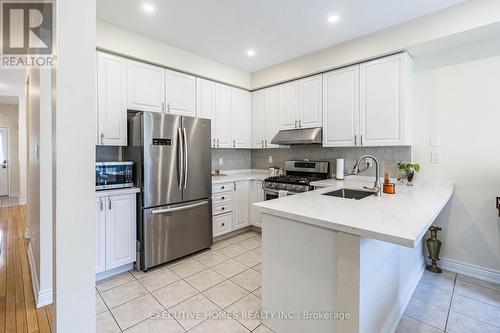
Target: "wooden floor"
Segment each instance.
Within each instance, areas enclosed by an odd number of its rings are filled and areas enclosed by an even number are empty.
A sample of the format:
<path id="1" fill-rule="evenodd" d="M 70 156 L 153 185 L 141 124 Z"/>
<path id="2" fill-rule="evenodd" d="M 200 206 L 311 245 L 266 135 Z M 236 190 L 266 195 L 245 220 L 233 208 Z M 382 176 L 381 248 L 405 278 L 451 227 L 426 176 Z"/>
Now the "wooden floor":
<path id="1" fill-rule="evenodd" d="M 24 234 L 26 218 L 26 205 L 0 208 L 0 240 L 1 244 L 0 263 L 0 333 L 29 332 L 51 332 L 53 325 L 53 316 L 52 305 L 36 309 L 32 289 L 31 276 L 27 253 L 27 248 L 28 244 L 24 238 Z"/>

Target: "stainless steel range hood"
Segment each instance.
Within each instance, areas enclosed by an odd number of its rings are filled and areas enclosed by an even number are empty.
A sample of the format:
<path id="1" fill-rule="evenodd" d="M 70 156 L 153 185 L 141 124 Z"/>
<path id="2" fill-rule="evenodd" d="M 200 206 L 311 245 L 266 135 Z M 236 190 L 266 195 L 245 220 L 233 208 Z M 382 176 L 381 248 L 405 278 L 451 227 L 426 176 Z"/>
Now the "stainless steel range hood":
<path id="1" fill-rule="evenodd" d="M 314 144 L 322 144 L 322 130 L 321 126 L 316 128 L 297 129 L 287 130 L 283 130 L 279 131 L 277 135 L 273 138 L 271 142 L 272 144 L 285 145 Z"/>

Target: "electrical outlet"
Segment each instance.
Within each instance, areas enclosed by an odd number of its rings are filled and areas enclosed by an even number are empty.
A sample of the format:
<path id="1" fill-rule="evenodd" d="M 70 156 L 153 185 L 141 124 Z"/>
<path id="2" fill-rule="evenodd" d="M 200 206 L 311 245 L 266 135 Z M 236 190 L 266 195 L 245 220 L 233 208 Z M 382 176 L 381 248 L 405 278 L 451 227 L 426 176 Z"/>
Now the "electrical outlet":
<path id="1" fill-rule="evenodd" d="M 365 159 L 366 165 L 369 169 L 370 168 L 373 166 L 373 160 L 369 158 L 367 158 Z"/>
<path id="2" fill-rule="evenodd" d="M 268 159 L 268 163 L 271 164 L 273 163 L 273 159 L 272 156 L 269 156 Z"/>
<path id="3" fill-rule="evenodd" d="M 223 166 L 223 161 L 224 163 L 223 159 L 224 158 L 219 158 L 219 166 Z"/>
<path id="4" fill-rule="evenodd" d="M 434 151 L 432 152 L 431 153 L 431 163 L 438 164 L 441 162 L 441 152 L 439 151 Z"/>

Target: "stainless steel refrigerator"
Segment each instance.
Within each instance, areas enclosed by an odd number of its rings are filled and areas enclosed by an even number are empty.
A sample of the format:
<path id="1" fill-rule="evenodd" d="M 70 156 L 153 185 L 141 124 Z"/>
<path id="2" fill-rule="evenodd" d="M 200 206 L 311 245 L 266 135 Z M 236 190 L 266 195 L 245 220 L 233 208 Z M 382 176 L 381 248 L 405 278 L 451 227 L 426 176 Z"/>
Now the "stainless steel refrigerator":
<path id="1" fill-rule="evenodd" d="M 211 177 L 211 140 L 210 120 L 185 116 L 148 112 L 128 113 L 128 145 L 124 150 L 125 159 L 135 161 L 135 184 L 142 189 L 138 201 L 138 257 L 137 267 L 144 271 L 150 268 L 209 247 L 213 244 L 212 232 Z"/>

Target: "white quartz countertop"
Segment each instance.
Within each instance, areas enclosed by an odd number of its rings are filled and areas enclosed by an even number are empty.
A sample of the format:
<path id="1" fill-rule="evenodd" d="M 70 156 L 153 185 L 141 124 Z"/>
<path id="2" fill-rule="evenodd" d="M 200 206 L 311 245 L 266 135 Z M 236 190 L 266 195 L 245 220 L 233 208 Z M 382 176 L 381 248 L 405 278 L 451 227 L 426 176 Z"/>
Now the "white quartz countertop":
<path id="1" fill-rule="evenodd" d="M 312 186 L 329 186 L 324 188 L 282 198 L 261 202 L 253 205 L 265 213 L 325 228 L 365 237 L 376 239 L 412 248 L 418 243 L 453 194 L 454 186 L 452 182 L 425 181 L 417 182 L 411 187 L 399 184 L 396 187 L 396 195 L 384 194 L 380 197 L 370 196 L 360 200 L 353 200 L 328 196 L 321 194 L 342 188 L 361 189 L 365 186 L 373 186 L 373 181 L 359 180 L 348 180 L 340 181 L 332 179 L 318 182 Z"/>
<path id="2" fill-rule="evenodd" d="M 251 180 L 256 180 L 261 181 L 270 176 L 267 170 L 255 169 L 250 170 L 242 170 L 228 171 L 224 171 L 225 176 L 212 176 L 212 184 L 216 184 L 229 182 L 233 182 Z"/>
<path id="3" fill-rule="evenodd" d="M 130 187 L 132 188 L 111 189 L 107 190 L 102 190 L 96 191 L 96 197 L 101 197 L 105 196 L 118 195 L 129 194 L 138 193 L 140 192 L 140 188 L 134 187 Z"/>

